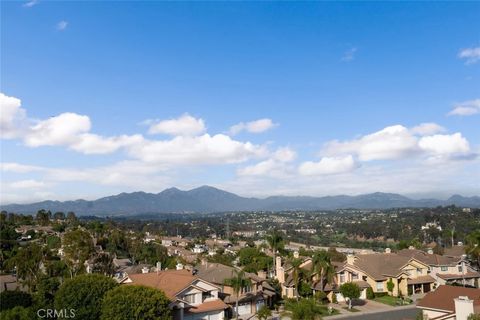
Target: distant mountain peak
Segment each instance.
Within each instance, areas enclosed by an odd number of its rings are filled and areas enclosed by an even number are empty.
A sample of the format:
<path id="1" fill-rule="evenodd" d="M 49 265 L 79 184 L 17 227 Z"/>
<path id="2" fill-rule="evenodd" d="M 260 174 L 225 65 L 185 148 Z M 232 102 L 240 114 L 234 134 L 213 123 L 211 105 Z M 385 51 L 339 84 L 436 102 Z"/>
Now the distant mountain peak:
<path id="1" fill-rule="evenodd" d="M 142 192 L 122 193 L 98 199 L 93 201 L 79 200 L 62 202 L 49 200 L 30 204 L 14 204 L 1 206 L 2 210 L 19 213 L 35 213 L 41 209 L 66 212 L 73 211 L 78 214 L 91 215 L 139 214 L 197 212 L 201 213 L 235 211 L 263 211 L 302 210 L 329 210 L 349 208 L 368 209 L 380 209 L 396 207 L 433 207 L 441 205 L 455 205 L 465 207 L 480 208 L 480 196 L 466 197 L 459 195 L 453 195 L 447 200 L 426 199 L 414 200 L 399 194 L 379 192 L 354 196 L 343 195 L 319 197 L 307 196 L 273 196 L 263 199 L 242 197 L 230 192 L 206 185 L 186 191 L 181 190 L 175 187 L 168 188 L 156 194 Z"/>

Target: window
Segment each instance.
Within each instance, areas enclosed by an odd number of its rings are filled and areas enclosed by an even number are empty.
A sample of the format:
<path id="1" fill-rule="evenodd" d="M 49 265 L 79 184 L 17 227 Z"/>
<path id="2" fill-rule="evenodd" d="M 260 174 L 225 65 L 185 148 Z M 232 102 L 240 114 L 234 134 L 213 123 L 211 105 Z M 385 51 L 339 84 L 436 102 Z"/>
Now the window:
<path id="1" fill-rule="evenodd" d="M 462 266 L 458 266 L 458 272 L 461 272 L 459 273 L 463 272 L 463 267 Z"/>
<path id="2" fill-rule="evenodd" d="M 204 301 L 206 299 L 213 298 L 213 296 L 211 292 L 212 291 L 207 291 L 209 292 L 203 292 L 202 295 L 202 301 Z"/>
<path id="3" fill-rule="evenodd" d="M 377 292 L 383 292 L 383 282 L 379 281 L 378 282 L 377 280 L 376 285 Z"/>
<path id="4" fill-rule="evenodd" d="M 345 282 L 345 276 L 344 272 L 341 272 L 340 275 L 340 283 L 341 283 Z"/>
<path id="5" fill-rule="evenodd" d="M 417 271 L 417 275 L 421 275 L 422 273 L 422 272 L 421 268 L 417 268 L 416 271 Z"/>
<path id="6" fill-rule="evenodd" d="M 441 271 L 448 271 L 448 267 L 446 266 L 441 266 Z"/>
<path id="7" fill-rule="evenodd" d="M 353 273 L 352 274 L 352 280 L 357 280 L 359 278 L 358 275 L 359 274 Z"/>
<path id="8" fill-rule="evenodd" d="M 191 304 L 194 304 L 196 300 L 195 298 L 195 294 L 188 294 L 190 295 L 185 295 L 184 298 L 184 300 Z"/>

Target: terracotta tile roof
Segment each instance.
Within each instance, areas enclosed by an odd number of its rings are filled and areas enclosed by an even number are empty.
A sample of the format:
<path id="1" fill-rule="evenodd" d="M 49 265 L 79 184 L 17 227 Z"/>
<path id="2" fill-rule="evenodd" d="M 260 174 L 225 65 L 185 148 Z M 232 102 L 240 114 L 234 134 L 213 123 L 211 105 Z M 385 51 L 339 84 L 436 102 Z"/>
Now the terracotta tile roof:
<path id="1" fill-rule="evenodd" d="M 467 296 L 474 301 L 474 308 L 480 307 L 480 289 L 467 288 L 455 286 L 441 285 L 434 291 L 429 293 L 422 299 L 416 305 L 421 308 L 425 308 L 445 310 L 450 312 L 454 312 L 455 308 L 454 299 L 460 296 Z"/>
<path id="2" fill-rule="evenodd" d="M 410 257 L 400 255 L 392 253 L 386 253 L 382 254 L 368 254 L 360 255 L 356 256 L 354 266 L 362 270 L 376 280 L 384 280 L 390 276 L 397 276 L 401 272 L 401 268 L 410 260 Z"/>
<path id="3" fill-rule="evenodd" d="M 217 284 L 223 285 L 226 279 L 232 278 L 235 274 L 236 268 L 228 266 L 218 263 L 210 263 L 210 262 L 196 267 L 198 277 L 204 280 L 212 283 Z M 256 275 L 256 274 L 245 272 L 245 277 L 255 282 L 261 282 L 267 280 Z"/>
<path id="4" fill-rule="evenodd" d="M 444 253 L 445 256 L 450 256 L 461 257 L 464 253 L 465 255 L 465 249 L 466 247 L 462 245 L 463 246 L 458 246 L 458 245 L 453 247 L 447 248 L 445 248 Z"/>
<path id="5" fill-rule="evenodd" d="M 206 302 L 205 302 L 200 305 L 196 306 L 193 307 L 188 309 L 187 314 L 190 313 L 201 313 L 210 311 L 221 310 L 228 308 L 228 305 L 223 302 L 222 300 L 218 299 L 210 301 Z"/>
<path id="6" fill-rule="evenodd" d="M 435 279 L 429 275 L 424 275 L 426 276 L 420 276 L 416 278 L 410 279 L 407 280 L 407 284 L 419 284 L 430 283 L 434 283 L 435 281 Z"/>
<path id="7" fill-rule="evenodd" d="M 464 275 L 460 274 L 437 274 L 437 276 L 444 280 L 457 279 L 461 279 L 466 278 L 464 279 L 471 278 L 480 278 L 480 273 L 478 272 L 466 272 Z"/>
<path id="8" fill-rule="evenodd" d="M 132 274 L 128 276 L 133 282 L 128 284 L 141 285 L 154 288 L 161 290 L 166 294 L 169 299 L 174 300 L 177 293 L 192 283 L 192 282 L 198 278 L 194 276 L 188 271 L 186 270 L 165 270 L 158 273 L 148 273 Z"/>
<path id="9" fill-rule="evenodd" d="M 405 249 L 398 251 L 397 255 L 401 255 L 407 257 L 414 258 L 417 260 L 429 265 L 433 265 L 437 266 L 441 265 L 456 266 L 460 260 L 460 257 L 457 257 L 434 254 L 430 254 L 420 250 L 412 249 Z"/>

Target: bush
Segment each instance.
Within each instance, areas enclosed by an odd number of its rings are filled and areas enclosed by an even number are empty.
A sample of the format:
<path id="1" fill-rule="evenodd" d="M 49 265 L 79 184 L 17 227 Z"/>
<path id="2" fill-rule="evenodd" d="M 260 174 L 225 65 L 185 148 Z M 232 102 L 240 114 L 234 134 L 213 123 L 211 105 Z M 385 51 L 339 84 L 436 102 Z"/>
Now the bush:
<path id="1" fill-rule="evenodd" d="M 335 292 L 332 292 L 332 300 L 331 302 L 336 304 L 337 302 L 338 304 L 337 296 Z"/>
<path id="2" fill-rule="evenodd" d="M 388 292 L 377 292 L 374 294 L 376 298 L 379 297 L 383 297 L 388 295 Z"/>
<path id="3" fill-rule="evenodd" d="M 375 298 L 375 295 L 372 288 L 370 287 L 368 287 L 366 293 L 366 295 L 367 299 L 372 300 Z"/>
<path id="4" fill-rule="evenodd" d="M 327 296 L 325 292 L 321 291 L 317 291 L 314 296 L 316 301 L 320 303 L 324 303 L 327 298 Z"/>
<path id="5" fill-rule="evenodd" d="M 125 285 L 116 288 L 107 293 L 102 304 L 101 319 L 108 320 L 152 319 L 165 320 L 171 320 L 171 312 L 168 306 L 169 300 L 162 291 L 147 287 L 132 285 Z"/>
<path id="6" fill-rule="evenodd" d="M 267 320 L 272 314 L 271 310 L 266 306 L 264 304 L 257 313 L 257 316 L 259 320 Z"/>
<path id="7" fill-rule="evenodd" d="M 0 320 L 28 320 L 35 319 L 36 317 L 34 312 L 29 308 L 26 308 L 19 306 L 14 307 L 14 308 L 6 310 L 2 309 L 2 311 L 0 314 Z"/>
<path id="8" fill-rule="evenodd" d="M 103 299 L 106 292 L 117 286 L 117 283 L 111 278 L 97 274 L 88 274 L 86 275 L 81 275 L 67 281 L 61 285 L 55 296 L 55 307 L 57 310 L 66 309 L 68 310 L 75 309 L 75 320 L 94 320 L 100 318 L 100 312 Z"/>
<path id="9" fill-rule="evenodd" d="M 14 308 L 18 306 L 26 308 L 32 306 L 32 297 L 30 294 L 20 291 L 3 291 L 0 295 L 0 310 L 4 311 L 5 310 Z"/>

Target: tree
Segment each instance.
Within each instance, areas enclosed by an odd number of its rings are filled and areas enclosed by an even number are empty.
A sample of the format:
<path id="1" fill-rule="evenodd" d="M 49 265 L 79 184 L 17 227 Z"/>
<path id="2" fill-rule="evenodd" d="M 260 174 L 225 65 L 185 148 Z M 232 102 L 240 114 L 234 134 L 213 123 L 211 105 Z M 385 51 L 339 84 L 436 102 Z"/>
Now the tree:
<path id="1" fill-rule="evenodd" d="M 93 272 L 95 273 L 99 273 L 107 276 L 111 276 L 115 274 L 115 267 L 113 263 L 113 259 L 111 255 L 107 253 L 98 253 L 100 254 L 96 255 L 93 261 Z"/>
<path id="2" fill-rule="evenodd" d="M 105 297 L 102 304 L 101 315 L 101 320 L 115 320 L 146 319 L 171 320 L 171 312 L 168 306 L 170 302 L 163 292 L 159 290 L 142 286 L 132 285 L 120 286 L 108 292 Z"/>
<path id="3" fill-rule="evenodd" d="M 392 279 L 391 277 L 387 283 L 387 289 L 390 293 L 390 295 L 393 295 L 393 292 L 395 285 Z"/>
<path id="4" fill-rule="evenodd" d="M 36 217 L 37 223 L 43 226 L 48 225 L 50 221 L 51 213 L 50 211 L 47 211 L 43 209 L 42 209 L 37 212 Z"/>
<path id="5" fill-rule="evenodd" d="M 366 293 L 367 299 L 372 300 L 375 298 L 375 295 L 372 288 L 369 286 L 367 289 Z"/>
<path id="6" fill-rule="evenodd" d="M 343 284 L 342 284 L 339 289 L 340 293 L 346 298 L 348 299 L 349 305 L 349 309 L 353 308 L 352 307 L 352 299 L 358 299 L 360 296 L 360 287 L 356 284 L 351 282 L 347 282 Z"/>
<path id="7" fill-rule="evenodd" d="M 257 313 L 257 316 L 259 320 L 267 320 L 270 316 L 271 318 L 272 313 L 270 309 L 265 305 L 263 305 Z"/>
<path id="8" fill-rule="evenodd" d="M 21 307 L 22 306 L 18 306 L 11 309 L 6 310 L 2 309 L 2 311 L 0 314 L 0 320 L 25 320 L 36 319 L 36 316 L 34 312 L 29 308 Z"/>
<path id="9" fill-rule="evenodd" d="M 285 304 L 285 308 L 290 314 L 292 320 L 311 320 L 320 319 L 321 310 L 312 299 L 302 299 L 298 301 L 292 299 L 288 299 Z"/>
<path id="10" fill-rule="evenodd" d="M 40 267 L 44 259 L 44 255 L 43 251 L 41 247 L 35 243 L 32 243 L 27 246 L 19 248 L 19 249 L 16 255 L 8 261 L 8 264 L 16 268 L 17 275 L 28 288 L 30 292 L 34 291 L 38 279 L 42 273 Z"/>
<path id="11" fill-rule="evenodd" d="M 104 296 L 105 296 L 106 292 L 116 287 L 117 285 L 116 281 L 111 278 L 97 274 L 85 274 L 66 281 L 61 285 L 55 296 L 55 307 L 57 310 L 66 309 L 68 310 L 75 309 L 75 319 L 80 320 L 86 320 L 90 319 L 94 320 L 100 318 L 100 312 Z"/>
<path id="12" fill-rule="evenodd" d="M 70 212 L 67 213 L 67 217 L 66 218 L 69 224 L 74 225 L 78 222 L 78 220 L 75 214 L 75 213 L 70 211 Z"/>
<path id="13" fill-rule="evenodd" d="M 65 215 L 64 212 L 55 212 L 53 216 L 55 220 L 63 220 L 65 219 Z"/>
<path id="14" fill-rule="evenodd" d="M 480 230 L 477 230 L 467 235 L 466 240 L 466 246 L 465 250 L 467 255 L 469 255 L 472 259 L 476 261 L 478 267 L 479 265 L 480 267 Z"/>
<path id="15" fill-rule="evenodd" d="M 239 270 L 235 270 L 231 278 L 225 279 L 224 284 L 228 286 L 231 286 L 233 290 L 236 297 L 235 314 L 236 319 L 238 319 L 238 302 L 240 294 L 244 288 L 248 287 L 252 283 L 246 277 L 245 279 L 245 274 L 243 271 Z"/>
<path id="16" fill-rule="evenodd" d="M 84 262 L 89 258 L 94 249 L 92 237 L 90 236 L 89 232 L 79 229 L 78 229 L 65 233 L 63 240 L 63 244 L 65 257 L 66 262 L 69 267 L 70 271 L 72 277 L 82 270 L 84 266 Z"/>
<path id="17" fill-rule="evenodd" d="M 54 309 L 54 297 L 60 286 L 60 280 L 56 277 L 52 277 L 44 276 L 38 281 L 37 289 L 34 295 L 34 304 L 37 308 L 35 309 L 39 309 L 41 308 L 45 309 L 49 308 Z"/>
<path id="18" fill-rule="evenodd" d="M 312 270 L 314 275 L 318 275 L 319 279 L 320 285 L 321 290 L 323 290 L 326 283 L 330 282 L 333 280 L 335 273 L 335 269 L 331 263 L 329 254 L 324 250 L 322 250 L 315 253 L 312 260 L 313 266 Z"/>
<path id="19" fill-rule="evenodd" d="M 300 258 L 294 258 L 290 260 L 290 261 L 292 268 L 292 276 L 293 278 L 294 286 L 296 293 L 295 295 L 297 298 L 298 301 L 299 291 L 299 281 L 301 270 L 301 268 L 300 267 L 303 262 Z"/>
<path id="20" fill-rule="evenodd" d="M 284 245 L 283 238 L 281 234 L 277 231 L 273 231 L 271 234 L 267 235 L 266 239 L 273 254 L 273 265 L 277 264 L 276 263 L 276 254 L 278 250 L 283 249 Z M 276 276 L 276 269 L 277 268 L 273 267 L 274 273 Z"/>
<path id="21" fill-rule="evenodd" d="M 30 294 L 20 291 L 4 291 L 0 293 L 0 310 L 5 310 L 20 306 L 21 307 L 28 307 L 32 305 L 32 297 Z"/>

